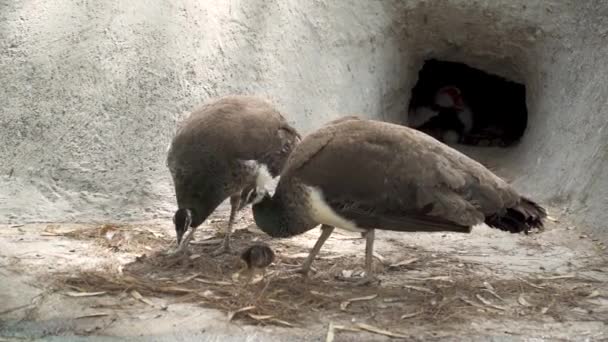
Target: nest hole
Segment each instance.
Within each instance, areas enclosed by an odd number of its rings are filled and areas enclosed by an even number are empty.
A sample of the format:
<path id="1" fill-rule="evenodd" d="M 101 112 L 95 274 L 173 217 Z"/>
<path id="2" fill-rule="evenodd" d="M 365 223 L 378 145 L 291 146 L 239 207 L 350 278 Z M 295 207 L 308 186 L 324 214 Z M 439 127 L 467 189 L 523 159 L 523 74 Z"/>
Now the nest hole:
<path id="1" fill-rule="evenodd" d="M 419 73 L 417 82 L 412 90 L 408 111 L 408 126 L 424 132 L 447 144 L 459 144 L 477 146 L 489 146 L 510 147 L 520 141 L 524 134 L 527 124 L 526 90 L 524 85 L 460 63 L 432 59 L 425 61 Z"/>

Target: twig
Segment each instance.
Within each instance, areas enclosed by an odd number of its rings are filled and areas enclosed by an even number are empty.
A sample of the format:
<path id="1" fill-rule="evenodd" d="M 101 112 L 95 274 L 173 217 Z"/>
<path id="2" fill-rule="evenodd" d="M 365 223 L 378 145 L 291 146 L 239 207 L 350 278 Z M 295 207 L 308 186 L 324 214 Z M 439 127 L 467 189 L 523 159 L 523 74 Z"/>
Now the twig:
<path id="1" fill-rule="evenodd" d="M 520 277 L 516 278 L 528 285 L 534 288 L 541 289 L 545 290 L 545 287 L 534 284 L 522 278 L 518 278 Z"/>
<path id="2" fill-rule="evenodd" d="M 35 305 L 36 304 L 29 303 L 31 304 L 26 304 L 11 308 L 5 310 L 0 312 L 0 315 L 8 314 L 9 313 Z"/>
<path id="3" fill-rule="evenodd" d="M 416 312 L 402 315 L 400 317 L 401 320 L 406 319 L 412 318 L 421 314 L 424 311 L 420 311 Z"/>
<path id="4" fill-rule="evenodd" d="M 268 288 L 271 282 L 271 279 L 268 279 L 266 283 L 256 298 L 256 302 L 260 300 L 260 299 Z"/>
<path id="5" fill-rule="evenodd" d="M 478 294 L 476 294 L 476 298 L 484 304 L 488 306 L 489 307 L 503 311 L 504 311 L 508 310 L 505 308 L 494 304 L 482 296 Z"/>
<path id="6" fill-rule="evenodd" d="M 389 265 L 390 268 L 397 268 L 401 266 L 405 266 L 413 263 L 419 260 L 418 258 L 409 258 L 411 259 L 406 259 Z"/>
<path id="7" fill-rule="evenodd" d="M 235 315 L 239 313 L 248 311 L 252 310 L 256 308 L 255 306 L 246 306 L 248 307 L 244 307 L 235 311 L 229 311 L 227 315 L 228 321 L 231 321 L 234 317 Z"/>
<path id="8" fill-rule="evenodd" d="M 410 337 L 402 334 L 396 333 L 395 333 L 366 324 L 362 323 L 360 323 L 355 326 L 363 330 L 370 332 L 387 336 L 391 337 L 402 338 L 406 338 Z"/>
<path id="9" fill-rule="evenodd" d="M 92 318 L 108 316 L 110 315 L 107 313 L 101 312 L 99 313 L 95 313 L 87 314 L 75 317 L 75 319 Z"/>
<path id="10" fill-rule="evenodd" d="M 403 288 L 405 288 L 418 291 L 421 292 L 423 292 L 431 294 L 435 294 L 435 292 L 429 289 L 423 287 L 408 285 L 402 285 Z"/>
<path id="11" fill-rule="evenodd" d="M 555 276 L 543 277 L 538 277 L 539 280 L 550 280 L 569 279 L 574 278 L 577 276 L 574 274 L 568 274 L 564 275 Z"/>
<path id="12" fill-rule="evenodd" d="M 182 279 L 176 282 L 176 284 L 182 284 L 187 282 L 201 275 L 201 273 L 196 273 L 192 275 Z"/>
<path id="13" fill-rule="evenodd" d="M 101 291 L 97 292 L 67 292 L 66 295 L 70 297 L 90 297 L 103 295 L 107 293 L 106 291 Z"/>
<path id="14" fill-rule="evenodd" d="M 335 330 L 333 322 L 330 321 L 326 337 L 325 342 L 333 342 L 334 340 L 335 334 Z"/>
<path id="15" fill-rule="evenodd" d="M 225 240 L 222 238 L 218 238 L 216 239 L 210 239 L 199 241 L 191 241 L 190 244 L 195 245 L 213 245 L 218 244 L 223 242 Z"/>
<path id="16" fill-rule="evenodd" d="M 372 294 L 374 295 L 369 295 L 367 296 L 354 298 L 348 299 L 344 301 L 340 304 L 340 309 L 343 311 L 345 311 L 348 306 L 353 302 L 358 301 L 362 301 L 371 300 L 377 297 L 379 295 L 377 294 Z"/>

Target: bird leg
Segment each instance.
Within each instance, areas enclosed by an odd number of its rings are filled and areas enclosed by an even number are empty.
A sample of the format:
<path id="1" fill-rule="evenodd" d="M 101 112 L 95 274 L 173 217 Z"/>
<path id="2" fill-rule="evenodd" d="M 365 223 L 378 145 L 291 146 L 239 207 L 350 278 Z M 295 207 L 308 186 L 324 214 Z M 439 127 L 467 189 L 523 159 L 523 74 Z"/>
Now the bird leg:
<path id="1" fill-rule="evenodd" d="M 372 284 L 378 282 L 378 279 L 374 276 L 373 271 L 373 247 L 375 236 L 375 232 L 374 228 L 369 230 L 361 233 L 366 239 L 365 262 L 365 267 L 364 271 L 365 275 L 361 278 L 348 278 L 343 280 L 351 282 L 356 286 L 363 286 Z"/>
<path id="2" fill-rule="evenodd" d="M 263 280 L 264 280 L 265 276 L 266 276 L 266 269 L 264 268 L 259 269 L 257 268 L 253 268 L 249 280 L 250 283 L 255 284 Z"/>
<path id="3" fill-rule="evenodd" d="M 248 284 L 255 284 L 263 280 L 266 276 L 266 269 L 261 267 L 261 269 L 254 267 L 250 268 L 246 266 L 237 271 L 239 281 Z M 255 279 L 260 275 L 261 273 L 261 277 L 259 279 Z"/>
<path id="4" fill-rule="evenodd" d="M 302 273 L 306 277 L 311 267 L 313 261 L 323 245 L 332 233 L 335 227 L 326 225 L 322 225 L 321 228 L 322 234 L 316 242 L 314 246 L 309 255 L 298 272 Z"/>
<path id="5" fill-rule="evenodd" d="M 371 229 L 365 233 L 366 240 L 365 269 L 365 275 L 361 281 L 357 282 L 357 285 L 367 285 L 378 281 L 376 277 L 374 276 L 373 271 L 373 246 L 375 238 L 375 230 Z"/>
<path id="6" fill-rule="evenodd" d="M 216 256 L 224 253 L 228 253 L 231 251 L 230 242 L 232 227 L 236 214 L 239 208 L 241 202 L 241 198 L 240 193 L 230 196 L 231 209 L 229 219 L 224 238 L 222 246 L 213 252 L 212 255 Z"/>

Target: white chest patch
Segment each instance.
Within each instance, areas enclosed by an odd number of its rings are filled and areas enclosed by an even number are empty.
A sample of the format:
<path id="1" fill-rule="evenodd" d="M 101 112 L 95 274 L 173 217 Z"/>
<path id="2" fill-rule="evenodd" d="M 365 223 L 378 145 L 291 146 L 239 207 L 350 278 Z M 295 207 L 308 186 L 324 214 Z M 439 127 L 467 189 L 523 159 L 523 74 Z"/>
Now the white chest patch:
<path id="1" fill-rule="evenodd" d="M 272 185 L 275 180 L 270 173 L 267 166 L 265 164 L 257 162 L 256 160 L 245 160 L 241 162 L 251 169 L 256 175 L 256 181 L 255 179 L 257 191 L 260 193 L 268 191 L 273 189 L 269 189 Z"/>
<path id="2" fill-rule="evenodd" d="M 319 188 L 313 187 L 306 187 L 308 194 L 313 218 L 320 223 L 355 232 L 364 232 L 367 230 L 357 227 L 355 223 L 339 216 L 327 203 L 324 199 L 322 192 Z"/>
<path id="3" fill-rule="evenodd" d="M 436 96 L 435 99 L 435 103 L 440 106 L 446 108 L 448 108 L 454 106 L 454 99 L 451 95 L 444 91 L 440 91 Z"/>
<path id="4" fill-rule="evenodd" d="M 273 178 L 268 169 L 266 165 L 260 163 L 257 172 L 256 180 L 256 184 L 257 188 L 262 189 L 264 189 L 272 183 L 273 179 Z"/>
<path id="5" fill-rule="evenodd" d="M 472 130 L 473 126 L 473 119 L 472 112 L 467 108 L 460 112 L 459 112 L 458 116 L 459 120 L 463 123 L 464 127 L 464 133 L 468 133 Z"/>

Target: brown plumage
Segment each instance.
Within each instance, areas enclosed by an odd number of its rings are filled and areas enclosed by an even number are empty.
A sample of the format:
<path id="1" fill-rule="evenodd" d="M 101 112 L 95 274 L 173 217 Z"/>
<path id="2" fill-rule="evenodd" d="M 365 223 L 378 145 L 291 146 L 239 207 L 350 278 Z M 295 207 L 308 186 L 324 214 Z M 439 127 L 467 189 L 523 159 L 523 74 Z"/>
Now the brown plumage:
<path id="1" fill-rule="evenodd" d="M 326 123 L 326 126 L 330 125 L 339 124 L 347 121 L 356 120 L 360 120 L 362 119 L 357 116 L 353 115 L 348 115 L 350 116 L 344 116 Z"/>
<path id="2" fill-rule="evenodd" d="M 263 269 L 270 265 L 274 261 L 275 255 L 272 249 L 268 246 L 264 244 L 257 244 L 247 248 L 241 255 L 241 259 L 247 264 L 248 269 Z"/>
<path id="3" fill-rule="evenodd" d="M 267 245 L 260 242 L 245 249 L 241 254 L 241 260 L 246 264 L 246 268 L 241 269 L 237 274 L 239 278 L 243 275 L 245 275 L 248 282 L 256 282 L 263 279 L 266 272 L 267 267 L 274 262 L 275 256 L 274 251 Z M 259 273 L 262 273 L 262 278 L 254 279 Z"/>
<path id="4" fill-rule="evenodd" d="M 254 217 L 258 226 L 272 237 L 287 237 L 303 233 L 322 223 L 323 232 L 302 269 L 306 273 L 314 257 L 335 226 L 364 233 L 367 237 L 366 258 L 366 274 L 371 277 L 371 269 L 374 229 L 402 231 L 448 231 L 468 233 L 473 226 L 484 222 L 493 227 L 512 232 L 527 232 L 534 227 L 542 227 L 542 220 L 546 215 L 545 210 L 530 200 L 521 196 L 508 184 L 476 161 L 423 133 L 403 126 L 371 120 L 347 120 L 340 123 L 326 126 L 306 137 L 292 153 L 283 172 L 273 197 L 267 196 L 253 207 Z"/>
<path id="5" fill-rule="evenodd" d="M 326 123 L 326 126 L 331 125 L 339 124 L 347 121 L 356 120 L 361 120 L 361 118 L 355 115 L 347 115 L 349 116 L 344 116 Z M 366 236 L 365 232 L 362 232 L 361 235 L 362 238 L 365 238 Z"/>
<path id="6" fill-rule="evenodd" d="M 224 243 L 217 253 L 229 250 L 230 232 L 236 211 L 255 199 L 258 191 L 262 189 L 270 177 L 275 177 L 279 174 L 292 150 L 300 140 L 299 134 L 272 105 L 265 101 L 251 96 L 228 96 L 209 102 L 193 112 L 179 128 L 169 150 L 167 164 L 173 179 L 178 207 L 174 219 L 178 243 L 181 251 L 186 247 L 195 230 L 226 198 L 230 197 L 231 211 Z M 182 242 L 182 237 L 188 227 L 193 227 L 190 233 Z"/>

